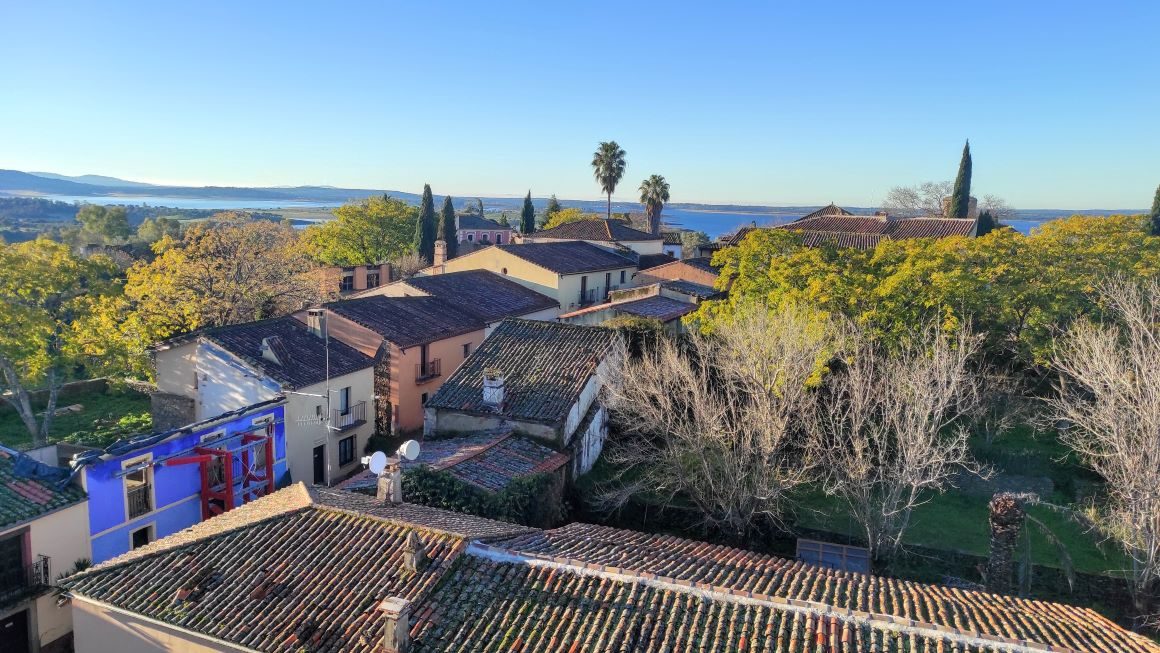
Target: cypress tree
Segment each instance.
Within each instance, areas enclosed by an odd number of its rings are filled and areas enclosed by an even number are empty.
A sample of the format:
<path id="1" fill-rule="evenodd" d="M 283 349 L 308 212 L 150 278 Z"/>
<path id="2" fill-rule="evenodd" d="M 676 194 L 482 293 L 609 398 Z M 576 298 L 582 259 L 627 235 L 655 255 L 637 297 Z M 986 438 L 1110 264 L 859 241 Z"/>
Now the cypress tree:
<path id="1" fill-rule="evenodd" d="M 947 217 L 954 218 L 967 218 L 969 214 L 972 167 L 972 162 L 968 140 L 964 146 L 959 168 L 952 193 Z"/>
<path id="2" fill-rule="evenodd" d="M 522 234 L 529 234 L 535 231 L 535 210 L 531 198 L 530 189 L 525 198 L 521 212 L 521 216 L 520 229 Z"/>
<path id="3" fill-rule="evenodd" d="M 1160 186 L 1158 186 L 1155 195 L 1150 215 L 1151 221 L 1151 234 L 1154 236 L 1160 236 Z"/>
<path id="4" fill-rule="evenodd" d="M 546 217 L 545 222 L 555 213 L 563 209 L 553 193 L 548 202 L 544 214 Z"/>
<path id="5" fill-rule="evenodd" d="M 418 255 L 429 263 L 433 261 L 434 255 L 434 243 L 437 231 L 432 193 L 429 184 L 425 184 L 420 207 L 420 213 L 416 228 L 414 243 L 415 250 Z"/>
<path id="6" fill-rule="evenodd" d="M 453 206 L 451 196 L 446 196 L 441 212 L 441 230 L 440 237 L 446 242 L 446 255 L 447 259 L 454 258 L 457 254 L 457 228 L 456 215 Z"/>

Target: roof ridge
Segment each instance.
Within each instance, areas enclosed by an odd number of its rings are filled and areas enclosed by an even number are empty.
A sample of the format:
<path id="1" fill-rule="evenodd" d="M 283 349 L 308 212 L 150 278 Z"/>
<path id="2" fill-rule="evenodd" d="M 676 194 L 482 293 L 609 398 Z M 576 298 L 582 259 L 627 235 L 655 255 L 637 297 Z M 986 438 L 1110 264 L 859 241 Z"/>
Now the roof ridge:
<path id="1" fill-rule="evenodd" d="M 593 576 L 609 580 L 644 584 L 660 589 L 701 595 L 715 600 L 770 607 L 776 610 L 801 612 L 862 625 L 940 639 L 946 639 L 969 646 L 987 646 L 1014 653 L 1023 653 L 1029 651 L 1050 651 L 1058 653 L 1085 653 L 1072 648 L 992 635 L 929 623 L 888 614 L 855 610 L 817 601 L 787 598 L 744 590 L 738 590 L 711 583 L 698 582 L 564 558 L 520 551 L 473 540 L 463 553 L 495 562 L 547 567 L 586 576 Z"/>

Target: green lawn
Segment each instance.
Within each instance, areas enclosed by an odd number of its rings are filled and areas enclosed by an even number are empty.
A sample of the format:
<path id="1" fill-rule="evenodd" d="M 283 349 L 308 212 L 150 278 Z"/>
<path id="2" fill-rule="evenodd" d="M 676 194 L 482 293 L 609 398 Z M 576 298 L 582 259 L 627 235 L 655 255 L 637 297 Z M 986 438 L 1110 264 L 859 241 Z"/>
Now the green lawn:
<path id="1" fill-rule="evenodd" d="M 111 389 L 104 393 L 92 393 L 76 395 L 60 400 L 60 407 L 76 404 L 83 406 L 83 411 L 76 413 L 65 413 L 54 418 L 50 434 L 49 441 L 65 441 L 96 446 L 106 445 L 119 438 L 150 431 L 152 424 L 150 413 L 150 401 L 148 396 L 131 390 Z M 32 438 L 15 411 L 5 407 L 0 413 L 0 444 L 12 447 L 23 447 L 31 444 Z"/>

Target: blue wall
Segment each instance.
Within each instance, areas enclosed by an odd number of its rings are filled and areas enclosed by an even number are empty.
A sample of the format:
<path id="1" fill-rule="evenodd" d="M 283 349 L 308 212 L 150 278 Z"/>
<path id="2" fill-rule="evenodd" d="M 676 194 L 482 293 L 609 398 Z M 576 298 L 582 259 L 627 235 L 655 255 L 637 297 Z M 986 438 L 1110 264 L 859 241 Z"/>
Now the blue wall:
<path id="1" fill-rule="evenodd" d="M 268 415 L 275 415 L 275 481 L 287 474 L 286 448 L 284 425 L 284 405 L 268 407 L 225 421 L 213 422 L 206 426 L 118 456 L 108 456 L 84 467 L 85 484 L 89 497 L 90 533 L 92 540 L 93 563 L 97 563 L 130 551 L 130 532 L 151 524 L 154 528 L 154 538 L 159 539 L 193 525 L 201 520 L 201 484 L 199 464 L 153 465 L 154 511 L 131 521 L 127 520 L 124 478 L 114 475 L 121 471 L 124 461 L 151 454 L 154 461 L 176 455 L 192 455 L 192 447 L 199 446 L 201 436 L 224 428 L 228 438 L 250 429 L 254 421 Z M 241 471 L 239 462 L 235 467 L 235 472 Z"/>

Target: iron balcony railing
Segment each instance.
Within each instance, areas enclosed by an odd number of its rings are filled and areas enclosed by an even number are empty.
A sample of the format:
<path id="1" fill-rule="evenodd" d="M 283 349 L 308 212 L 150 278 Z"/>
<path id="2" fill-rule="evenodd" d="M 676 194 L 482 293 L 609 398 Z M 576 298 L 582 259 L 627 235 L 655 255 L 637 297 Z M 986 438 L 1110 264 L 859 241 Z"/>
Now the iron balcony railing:
<path id="1" fill-rule="evenodd" d="M 35 595 L 51 585 L 51 558 L 41 555 L 33 563 L 25 565 L 0 568 L 0 605 L 7 605 L 15 601 Z"/>
<path id="2" fill-rule="evenodd" d="M 345 412 L 340 409 L 332 409 L 331 426 L 340 431 L 353 428 L 366 422 L 366 401 L 361 401 L 350 405 Z"/>
<path id="3" fill-rule="evenodd" d="M 440 376 L 441 376 L 441 359 L 435 359 L 426 362 L 416 364 L 416 382 L 422 382 Z"/>
<path id="4" fill-rule="evenodd" d="M 578 305 L 585 306 L 596 303 L 599 296 L 599 288 L 588 289 L 579 293 Z"/>
<path id="5" fill-rule="evenodd" d="M 127 491 L 128 513 L 129 520 L 148 513 L 152 511 L 151 498 L 151 485 L 147 483 L 131 487 Z"/>

